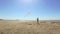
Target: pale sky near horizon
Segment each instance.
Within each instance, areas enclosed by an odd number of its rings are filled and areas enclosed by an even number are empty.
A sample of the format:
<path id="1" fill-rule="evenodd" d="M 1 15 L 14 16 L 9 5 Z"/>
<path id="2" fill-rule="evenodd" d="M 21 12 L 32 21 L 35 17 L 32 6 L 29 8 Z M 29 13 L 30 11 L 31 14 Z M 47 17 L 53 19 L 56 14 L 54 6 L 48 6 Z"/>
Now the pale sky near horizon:
<path id="1" fill-rule="evenodd" d="M 55 19 L 60 20 L 60 0 L 0 0 L 0 18 L 3 19 L 34 19 L 38 17 L 41 19 L 45 20 L 49 19 L 47 20 L 55 20 L 53 19 L 57 20 Z"/>

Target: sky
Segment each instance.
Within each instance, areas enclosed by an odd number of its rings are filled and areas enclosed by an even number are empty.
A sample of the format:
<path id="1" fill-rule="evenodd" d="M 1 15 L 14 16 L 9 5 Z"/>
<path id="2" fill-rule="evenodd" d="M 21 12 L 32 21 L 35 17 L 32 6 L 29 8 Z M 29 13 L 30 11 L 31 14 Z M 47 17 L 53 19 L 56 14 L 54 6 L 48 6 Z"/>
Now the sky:
<path id="1" fill-rule="evenodd" d="M 36 19 L 37 17 L 41 19 L 42 20 L 60 20 L 60 0 L 0 0 L 0 19 Z"/>

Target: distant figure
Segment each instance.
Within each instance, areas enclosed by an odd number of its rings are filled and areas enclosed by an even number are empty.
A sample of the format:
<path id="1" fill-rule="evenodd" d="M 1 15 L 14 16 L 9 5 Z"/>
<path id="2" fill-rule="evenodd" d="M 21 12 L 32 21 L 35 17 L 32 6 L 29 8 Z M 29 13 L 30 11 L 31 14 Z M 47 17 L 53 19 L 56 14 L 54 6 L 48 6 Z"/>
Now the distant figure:
<path id="1" fill-rule="evenodd" d="M 39 24 L 39 18 L 37 18 L 37 24 Z"/>

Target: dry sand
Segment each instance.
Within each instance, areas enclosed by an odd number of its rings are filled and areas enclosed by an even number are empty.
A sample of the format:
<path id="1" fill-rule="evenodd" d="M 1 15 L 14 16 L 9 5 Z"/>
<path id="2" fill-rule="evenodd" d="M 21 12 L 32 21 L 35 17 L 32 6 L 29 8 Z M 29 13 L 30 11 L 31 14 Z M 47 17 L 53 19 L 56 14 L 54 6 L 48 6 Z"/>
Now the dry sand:
<path id="1" fill-rule="evenodd" d="M 0 34 L 60 34 L 60 21 L 59 23 L 57 22 L 52 22 L 46 21 L 48 22 L 44 21 L 40 22 L 40 25 L 37 25 L 35 21 L 22 22 L 18 21 L 0 21 Z"/>

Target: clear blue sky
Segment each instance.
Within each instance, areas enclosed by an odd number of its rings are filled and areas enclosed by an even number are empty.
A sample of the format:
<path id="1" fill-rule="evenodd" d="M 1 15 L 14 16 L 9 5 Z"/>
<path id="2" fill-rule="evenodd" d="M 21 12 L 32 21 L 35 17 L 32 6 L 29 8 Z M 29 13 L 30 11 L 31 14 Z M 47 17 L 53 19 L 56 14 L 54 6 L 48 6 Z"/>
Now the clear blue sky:
<path id="1" fill-rule="evenodd" d="M 48 20 L 53 19 L 60 19 L 60 0 L 0 0 L 0 18 L 7 19 L 34 19 L 38 17 L 41 19 L 47 19 L 45 20 L 50 19 Z"/>

